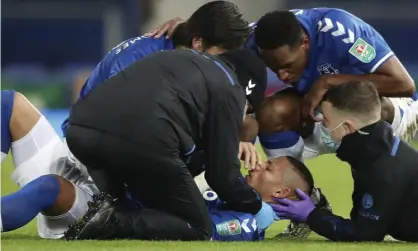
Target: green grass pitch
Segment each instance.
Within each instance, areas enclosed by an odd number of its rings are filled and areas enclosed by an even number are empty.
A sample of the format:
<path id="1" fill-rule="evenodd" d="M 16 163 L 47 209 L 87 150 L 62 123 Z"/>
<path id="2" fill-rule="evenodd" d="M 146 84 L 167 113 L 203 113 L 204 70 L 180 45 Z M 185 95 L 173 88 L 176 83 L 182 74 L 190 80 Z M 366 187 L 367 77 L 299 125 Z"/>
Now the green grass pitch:
<path id="1" fill-rule="evenodd" d="M 174 251 L 187 250 L 197 250 L 201 251 L 210 250 L 218 250 L 222 251 L 237 250 L 263 250 L 286 251 L 301 250 L 305 249 L 310 251 L 353 250 L 365 250 L 369 251 L 386 250 L 418 250 L 418 245 L 399 242 L 369 243 L 333 243 L 322 238 L 312 233 L 308 240 L 267 240 L 263 242 L 252 243 L 244 242 L 227 243 L 213 242 L 161 242 L 139 241 L 91 241 L 69 242 L 58 240 L 42 240 L 38 237 L 36 227 L 35 220 L 28 225 L 16 231 L 2 234 L 1 239 L 1 248 L 5 251 L 17 251 L 22 250 L 35 251 L 46 250 L 44 251 L 54 250 L 67 251 L 82 250 L 93 251 L 98 250 L 103 251 L 118 250 L 122 251 L 129 250 L 170 250 Z M 315 178 L 316 185 L 321 188 L 331 202 L 334 212 L 339 215 L 347 217 L 351 208 L 351 195 L 353 184 L 349 167 L 345 164 L 336 159 L 333 155 L 327 155 L 306 162 L 307 163 Z M 10 181 L 10 174 L 13 168 L 11 158 L 8 158 L 3 164 L 1 168 L 1 189 L 2 195 L 8 194 L 16 190 L 17 186 Z M 267 237 L 272 237 L 283 230 L 289 221 L 280 221 L 271 226 L 267 232 Z"/>

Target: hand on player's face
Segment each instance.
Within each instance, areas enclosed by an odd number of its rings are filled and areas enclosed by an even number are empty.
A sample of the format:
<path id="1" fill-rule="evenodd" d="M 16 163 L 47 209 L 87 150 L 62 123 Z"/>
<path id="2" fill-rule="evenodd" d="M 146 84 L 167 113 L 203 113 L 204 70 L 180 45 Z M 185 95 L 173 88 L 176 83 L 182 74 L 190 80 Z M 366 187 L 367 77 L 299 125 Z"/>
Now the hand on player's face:
<path id="1" fill-rule="evenodd" d="M 262 158 L 260 154 L 257 150 L 255 146 L 250 142 L 240 142 L 238 156 L 238 158 L 244 161 L 244 167 L 251 170 L 255 170 L 259 168 L 259 166 L 263 164 Z"/>
<path id="2" fill-rule="evenodd" d="M 150 37 L 159 38 L 164 35 L 166 35 L 165 39 L 170 39 L 173 35 L 175 30 L 178 25 L 187 21 L 187 19 L 179 18 L 181 17 L 177 17 L 170 20 L 165 22 L 165 23 L 158 27 L 157 27 L 150 32 L 143 34 L 146 36 Z"/>

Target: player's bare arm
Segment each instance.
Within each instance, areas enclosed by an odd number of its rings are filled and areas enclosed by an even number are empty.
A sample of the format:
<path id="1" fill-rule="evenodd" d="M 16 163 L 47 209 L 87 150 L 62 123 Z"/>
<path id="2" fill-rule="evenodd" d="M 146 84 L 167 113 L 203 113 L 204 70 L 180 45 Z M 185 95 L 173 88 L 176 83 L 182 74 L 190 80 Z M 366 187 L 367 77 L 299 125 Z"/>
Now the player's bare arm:
<path id="1" fill-rule="evenodd" d="M 340 74 L 336 75 L 324 75 L 318 80 L 318 84 L 327 89 L 331 86 L 339 85 L 347 81 L 366 81 L 373 82 L 378 92 L 381 96 L 392 97 L 410 97 L 414 94 L 415 90 L 415 86 L 413 80 L 396 56 L 393 56 L 384 63 L 373 73 L 361 75 Z"/>

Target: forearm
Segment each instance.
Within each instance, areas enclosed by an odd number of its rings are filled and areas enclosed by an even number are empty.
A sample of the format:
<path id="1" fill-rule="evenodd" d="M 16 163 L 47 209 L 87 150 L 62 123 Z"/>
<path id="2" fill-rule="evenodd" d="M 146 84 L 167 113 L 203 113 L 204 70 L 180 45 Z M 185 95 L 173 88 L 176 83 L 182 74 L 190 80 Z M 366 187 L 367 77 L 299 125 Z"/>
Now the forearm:
<path id="1" fill-rule="evenodd" d="M 307 223 L 312 230 L 318 234 L 327 238 L 334 241 L 343 241 L 348 242 L 357 241 L 382 241 L 385 235 L 381 233 L 381 229 L 376 229 L 366 228 L 366 224 L 359 224 L 354 221 L 337 216 L 326 210 L 316 209 L 312 211 L 307 220 Z M 362 225 L 362 227 L 358 226 Z"/>
<path id="2" fill-rule="evenodd" d="M 372 82 L 375 86 L 378 92 L 381 96 L 392 97 L 411 97 L 411 84 L 407 81 L 402 80 L 388 75 L 382 74 L 370 74 L 358 75 L 342 74 L 338 74 L 336 79 L 333 81 L 331 81 L 331 85 L 338 85 L 348 81 L 367 81 Z"/>

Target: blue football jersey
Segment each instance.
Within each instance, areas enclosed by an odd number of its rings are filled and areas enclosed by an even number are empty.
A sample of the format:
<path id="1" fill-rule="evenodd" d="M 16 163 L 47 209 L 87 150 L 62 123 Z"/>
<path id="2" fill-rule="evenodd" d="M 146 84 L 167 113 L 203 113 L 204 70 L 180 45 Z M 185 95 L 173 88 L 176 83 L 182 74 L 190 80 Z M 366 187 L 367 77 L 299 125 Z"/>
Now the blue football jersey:
<path id="1" fill-rule="evenodd" d="M 306 93 L 320 76 L 326 74 L 366 74 L 374 72 L 394 54 L 389 46 L 381 35 L 371 26 L 359 18 L 341 9 L 325 8 L 314 8 L 316 9 L 296 10 L 292 10 L 300 23 L 310 37 L 310 48 L 308 65 L 302 77 L 296 86 L 302 92 Z"/>
<path id="2" fill-rule="evenodd" d="M 89 92 L 97 86 L 126 68 L 136 61 L 141 59 L 150 54 L 163 50 L 169 50 L 174 49 L 174 45 L 171 39 L 166 39 L 163 37 L 156 39 L 144 36 L 132 38 L 121 43 L 112 49 L 96 67 L 82 88 L 79 94 L 79 99 L 83 99 Z M 68 124 L 68 117 L 61 126 L 64 136 L 66 135 L 66 131 Z"/>
<path id="3" fill-rule="evenodd" d="M 246 213 L 228 210 L 226 204 L 220 200 L 215 192 L 211 191 L 207 191 L 202 194 L 207 204 L 210 217 L 212 220 L 212 236 L 211 240 L 216 241 L 258 241 L 264 239 L 264 230 L 259 233 L 257 223 L 254 215 Z"/>
<path id="4" fill-rule="evenodd" d="M 320 76 L 326 74 L 366 74 L 374 72 L 388 59 L 394 55 L 394 53 L 381 35 L 371 26 L 359 18 L 341 9 L 329 8 L 316 8 L 312 9 L 303 9 L 291 10 L 310 37 L 310 48 L 308 64 L 302 77 L 296 87 L 305 94 Z M 246 43 L 246 48 L 257 49 L 253 36 Z M 253 23 L 252 26 L 255 27 L 257 23 Z"/>
<path id="5" fill-rule="evenodd" d="M 304 9 L 292 10 L 301 25 L 306 31 L 310 38 L 310 48 L 308 64 L 304 72 L 302 77 L 297 84 L 296 88 L 303 93 L 307 93 L 314 83 L 321 75 L 328 74 L 366 74 L 375 72 L 381 65 L 394 55 L 394 53 L 381 35 L 372 27 L 359 18 L 341 9 L 327 8 L 316 8 L 314 9 Z M 291 147 L 300 145 L 296 133 L 292 132 L 286 133 L 279 133 L 272 135 L 259 135 L 260 142 L 268 155 L 275 156 Z M 247 44 L 247 48 L 256 49 L 254 38 L 251 38 Z M 417 100 L 418 96 L 416 93 L 413 98 Z"/>

